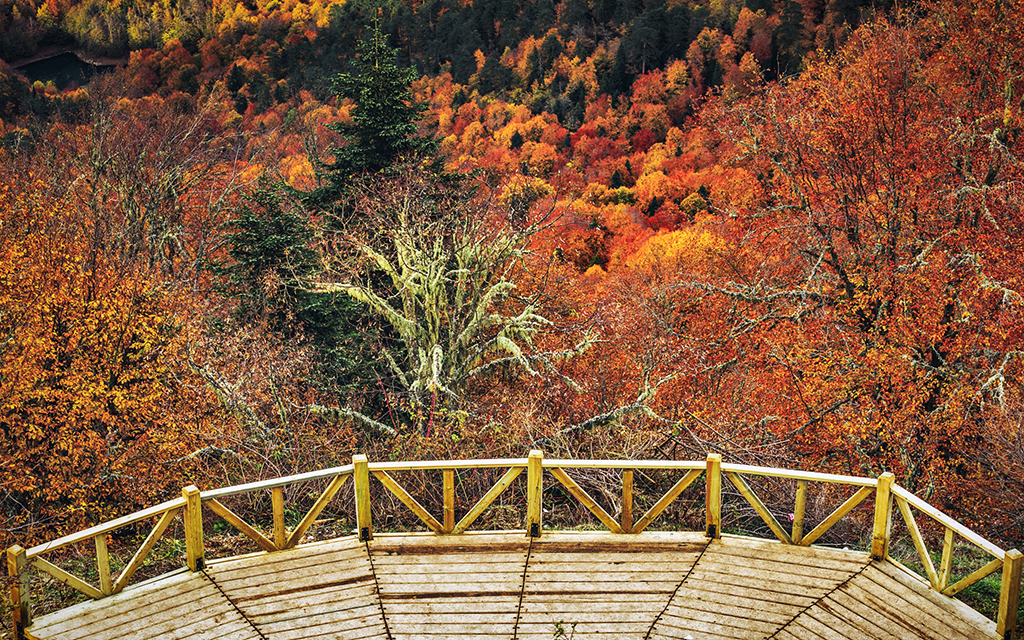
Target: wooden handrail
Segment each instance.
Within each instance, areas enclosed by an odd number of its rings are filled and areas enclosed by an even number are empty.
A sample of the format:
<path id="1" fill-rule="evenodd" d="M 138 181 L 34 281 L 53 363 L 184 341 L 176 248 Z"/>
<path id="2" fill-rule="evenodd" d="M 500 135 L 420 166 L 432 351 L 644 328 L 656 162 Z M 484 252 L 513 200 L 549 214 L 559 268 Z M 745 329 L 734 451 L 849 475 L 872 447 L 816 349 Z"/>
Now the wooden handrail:
<path id="1" fill-rule="evenodd" d="M 582 469 L 596 468 L 601 469 L 633 469 L 667 470 L 674 469 L 685 470 L 704 469 L 705 461 L 654 461 L 632 460 L 586 460 L 552 459 L 544 458 L 543 463 L 544 469 L 556 468 L 565 469 L 569 468 Z"/>
<path id="2" fill-rule="evenodd" d="M 799 471 L 726 463 L 722 462 L 721 467 L 723 472 L 739 473 L 744 475 L 767 476 L 784 479 L 803 480 L 859 486 L 875 487 L 878 483 L 877 479 L 843 475 Z"/>
<path id="3" fill-rule="evenodd" d="M 247 493 L 265 489 L 277 488 L 296 483 L 322 479 L 331 479 L 340 475 L 352 474 L 353 464 L 338 467 L 298 474 L 216 489 L 203 492 L 202 500 L 218 499 L 229 496 Z"/>
<path id="4" fill-rule="evenodd" d="M 482 459 L 477 461 L 472 460 L 436 461 L 397 462 L 369 462 L 369 471 L 405 471 L 428 470 L 463 469 L 527 467 L 528 458 L 515 458 L 513 459 Z"/>

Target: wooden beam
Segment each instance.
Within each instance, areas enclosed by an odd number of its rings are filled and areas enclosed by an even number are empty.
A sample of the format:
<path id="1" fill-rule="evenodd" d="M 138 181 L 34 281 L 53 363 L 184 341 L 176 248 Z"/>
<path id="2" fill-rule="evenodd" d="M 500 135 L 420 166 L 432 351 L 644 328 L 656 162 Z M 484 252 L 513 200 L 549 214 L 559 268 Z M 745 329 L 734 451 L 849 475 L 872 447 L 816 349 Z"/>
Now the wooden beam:
<path id="1" fill-rule="evenodd" d="M 707 458 L 706 485 L 706 536 L 713 539 L 720 539 L 722 520 L 721 514 L 722 502 L 722 482 L 721 477 L 722 459 L 720 454 L 709 454 Z"/>
<path id="2" fill-rule="evenodd" d="M 791 537 L 794 544 L 800 544 L 803 534 L 803 527 L 805 514 L 808 480 L 802 479 L 797 481 Z"/>
<path id="3" fill-rule="evenodd" d="M 25 630 L 32 625 L 32 616 L 30 594 L 30 586 L 27 553 L 23 547 L 15 545 L 7 549 L 7 564 L 8 574 L 11 578 L 10 593 L 15 640 L 25 640 Z"/>
<path id="4" fill-rule="evenodd" d="M 111 595 L 112 591 L 111 575 L 109 553 L 107 545 L 106 534 L 100 534 L 94 537 L 100 591 L 106 596 Z"/>
<path id="5" fill-rule="evenodd" d="M 357 528 L 360 541 L 367 541 L 372 540 L 373 534 L 370 504 L 370 495 L 368 461 L 365 455 L 356 453 L 353 457 L 353 473 Z"/>
<path id="6" fill-rule="evenodd" d="M 704 472 L 701 468 L 697 470 L 691 470 L 682 478 L 674 484 L 672 488 L 655 503 L 640 519 L 632 528 L 631 533 L 640 533 L 656 518 L 694 481 Z"/>
<path id="7" fill-rule="evenodd" d="M 257 543 L 264 550 L 270 552 L 280 550 L 273 541 L 269 539 L 216 499 L 207 502 L 211 510 L 248 537 Z"/>
<path id="8" fill-rule="evenodd" d="M 437 471 L 447 469 L 507 468 L 517 466 L 525 468 L 529 460 L 523 458 L 505 459 L 454 460 L 410 461 L 380 462 L 370 463 L 370 469 L 390 472 L 399 471 Z"/>
<path id="9" fill-rule="evenodd" d="M 45 572 L 53 577 L 57 580 L 71 587 L 89 597 L 97 600 L 103 598 L 104 594 L 97 588 L 40 557 L 31 560 L 31 564 L 40 570 Z"/>
<path id="10" fill-rule="evenodd" d="M 1022 564 L 1024 566 L 1024 555 L 1015 549 L 1006 552 L 1004 557 L 1000 598 L 997 620 L 997 634 L 1005 640 L 1013 640 L 1016 636 L 1017 617 L 1021 585 Z"/>
<path id="11" fill-rule="evenodd" d="M 871 557 L 875 561 L 885 559 L 888 555 L 891 527 L 892 503 L 893 499 L 892 488 L 894 477 L 892 473 L 887 472 L 879 476 L 876 490 Z"/>
<path id="12" fill-rule="evenodd" d="M 683 470 L 702 469 L 706 466 L 704 461 L 645 460 L 585 460 L 544 458 L 544 468 L 583 469 L 587 468 L 606 469 Z"/>
<path id="13" fill-rule="evenodd" d="M 404 504 L 433 531 L 438 534 L 445 533 L 444 526 L 439 522 L 410 494 L 402 487 L 389 475 L 384 471 L 375 470 L 371 472 L 382 484 Z"/>
<path id="14" fill-rule="evenodd" d="M 352 473 L 353 465 L 347 465 L 265 480 L 206 491 L 203 494 L 203 499 L 220 499 L 225 497 L 294 484 L 301 482 L 324 479 L 329 479 L 339 475 L 346 475 Z"/>
<path id="15" fill-rule="evenodd" d="M 177 498 L 131 514 L 127 515 L 108 522 L 97 525 L 76 533 L 67 535 L 50 542 L 45 543 L 29 548 L 26 553 L 29 560 L 41 554 L 55 551 L 69 545 L 87 541 L 102 533 L 106 534 L 128 525 L 160 515 L 169 510 L 181 508 L 185 503 L 184 498 Z"/>
<path id="16" fill-rule="evenodd" d="M 182 490 L 182 496 L 186 500 L 184 522 L 186 543 L 187 565 L 191 571 L 198 571 L 205 568 L 205 554 L 204 549 L 201 495 L 199 489 L 192 484 Z"/>
<path id="17" fill-rule="evenodd" d="M 284 500 L 283 487 L 275 487 L 271 489 L 272 507 L 273 537 L 274 544 L 277 549 L 284 549 L 287 539 L 287 533 L 284 518 Z"/>
<path id="18" fill-rule="evenodd" d="M 802 546 L 808 546 L 812 544 L 840 520 L 844 516 L 874 492 L 874 489 L 870 487 L 862 487 L 836 509 L 817 526 L 805 536 L 804 535 L 799 543 Z"/>
<path id="19" fill-rule="evenodd" d="M 543 452 L 539 450 L 531 450 L 528 459 L 527 501 L 526 530 L 528 537 L 540 537 L 542 525 L 543 464 Z"/>
<path id="20" fill-rule="evenodd" d="M 946 595 L 952 597 L 994 572 L 1002 568 L 1004 564 L 1004 560 L 995 559 L 954 584 L 946 587 L 940 592 Z"/>
<path id="21" fill-rule="evenodd" d="M 939 578 L 936 572 L 928 550 L 917 525 L 910 507 L 905 500 L 897 496 L 895 499 L 902 515 L 909 534 L 913 542 L 932 588 L 940 591 L 944 588 L 939 584 Z"/>
<path id="22" fill-rule="evenodd" d="M 984 550 L 996 558 L 1002 559 L 1006 553 L 1003 549 L 987 540 L 915 495 L 900 486 L 894 484 L 890 487 L 892 493 L 905 499 L 909 504 L 939 523 L 954 530 L 960 537 Z"/>
<path id="23" fill-rule="evenodd" d="M 455 495 L 455 469 L 443 469 L 443 524 L 445 533 L 451 533 L 454 528 L 455 524 L 454 499 Z"/>
<path id="24" fill-rule="evenodd" d="M 285 548 L 291 548 L 296 546 L 306 532 L 312 525 L 316 519 L 341 488 L 350 475 L 347 474 L 335 476 L 324 492 L 319 497 L 287 539 Z"/>
<path id="25" fill-rule="evenodd" d="M 581 487 L 562 469 L 552 468 L 550 472 L 568 491 L 592 513 L 613 533 L 620 534 L 624 532 L 619 523 L 605 510 Z"/>
<path id="26" fill-rule="evenodd" d="M 940 588 L 944 590 L 949 584 L 949 580 L 951 575 L 953 554 L 956 540 L 956 532 L 952 529 L 946 526 L 944 537 L 942 557 L 939 572 L 939 580 Z"/>
<path id="27" fill-rule="evenodd" d="M 461 534 L 480 516 L 485 509 L 489 507 L 498 496 L 508 488 L 511 484 L 523 471 L 523 467 L 515 467 L 508 470 L 502 477 L 470 510 L 454 527 L 451 532 L 455 534 Z"/>
<path id="28" fill-rule="evenodd" d="M 621 519 L 621 527 L 624 532 L 631 532 L 633 525 L 633 500 L 634 478 L 634 470 L 630 469 L 626 469 L 622 471 L 623 485 Z"/>
<path id="29" fill-rule="evenodd" d="M 721 470 L 751 476 L 767 476 L 785 479 L 802 480 L 858 486 L 876 486 L 877 481 L 871 478 L 810 472 L 735 464 L 731 463 L 723 463 Z"/>
<path id="30" fill-rule="evenodd" d="M 142 566 L 143 562 L 172 521 L 181 509 L 173 509 L 163 513 L 155 526 L 127 566 L 123 569 L 113 585 L 112 593 L 118 593 L 123 590 L 132 576 L 138 568 Z"/>
<path id="31" fill-rule="evenodd" d="M 741 494 L 769 527 L 779 540 L 787 544 L 793 544 L 792 538 L 788 534 L 759 498 L 739 475 L 728 471 L 726 475 Z"/>

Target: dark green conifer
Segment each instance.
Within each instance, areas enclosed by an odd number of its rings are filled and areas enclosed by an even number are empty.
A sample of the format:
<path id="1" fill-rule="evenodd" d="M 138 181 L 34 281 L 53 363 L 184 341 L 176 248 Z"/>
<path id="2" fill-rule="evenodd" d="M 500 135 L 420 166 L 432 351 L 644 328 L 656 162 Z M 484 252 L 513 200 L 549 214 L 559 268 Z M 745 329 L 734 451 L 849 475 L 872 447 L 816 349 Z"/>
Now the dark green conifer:
<path id="1" fill-rule="evenodd" d="M 396 50 L 389 47 L 379 25 L 375 25 L 368 39 L 361 41 L 357 47 L 357 56 L 353 62 L 354 73 L 342 73 L 334 81 L 334 93 L 340 99 L 349 98 L 355 102 L 351 122 L 333 124 L 328 127 L 341 134 L 346 143 L 332 149 L 333 161 L 320 163 L 318 168 L 322 186 L 303 197 L 308 204 L 332 210 L 345 199 L 347 190 L 359 178 L 387 169 L 397 162 L 417 155 L 433 153 L 437 143 L 429 136 L 419 136 L 417 123 L 427 104 L 413 101 L 410 85 L 418 75 L 412 68 L 400 69 L 396 63 Z"/>

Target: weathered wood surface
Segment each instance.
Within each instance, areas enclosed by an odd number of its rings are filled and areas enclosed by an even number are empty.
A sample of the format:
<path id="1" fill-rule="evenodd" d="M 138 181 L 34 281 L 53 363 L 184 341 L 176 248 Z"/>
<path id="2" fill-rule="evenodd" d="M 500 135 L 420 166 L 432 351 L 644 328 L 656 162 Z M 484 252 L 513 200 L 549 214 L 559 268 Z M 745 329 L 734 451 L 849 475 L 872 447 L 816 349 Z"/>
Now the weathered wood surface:
<path id="1" fill-rule="evenodd" d="M 481 636 L 495 639 L 513 637 L 530 541 L 521 532 L 490 534 L 477 533 L 442 537 L 426 535 L 408 536 L 379 535 L 368 545 L 379 587 L 379 595 L 392 638 L 409 638 L 428 635 L 467 638 Z"/>
<path id="2" fill-rule="evenodd" d="M 545 533 L 544 537 L 534 540 L 525 579 L 520 617 L 516 637 L 525 640 L 551 640 L 556 622 L 563 621 L 568 634 L 570 622 L 577 622 L 574 638 L 605 637 L 642 640 L 659 614 L 665 607 L 707 544 L 707 539 L 701 533 L 647 533 L 632 537 L 602 533 Z"/>
<path id="3" fill-rule="evenodd" d="M 351 638 L 386 638 L 386 631 L 377 596 L 374 574 L 364 544 L 352 537 L 321 544 L 300 547 L 287 551 L 228 561 L 211 566 L 207 572 L 224 594 L 267 640 L 280 639 L 326 637 Z"/>
<path id="4" fill-rule="evenodd" d="M 40 640 L 258 639 L 441 640 L 459 638 L 550 640 L 557 622 L 576 625 L 574 638 L 658 639 L 795 638 L 879 639 L 995 639 L 995 624 L 956 601 L 942 596 L 889 562 L 871 561 L 868 554 L 798 546 L 727 535 L 712 541 L 700 533 L 646 533 L 634 535 L 545 531 L 540 538 L 528 538 L 521 531 L 440 536 L 429 534 L 378 534 L 368 543 L 354 537 L 299 546 L 292 549 L 209 562 L 204 572 L 181 571 L 127 588 L 119 594 L 36 618 L 29 635 Z"/>

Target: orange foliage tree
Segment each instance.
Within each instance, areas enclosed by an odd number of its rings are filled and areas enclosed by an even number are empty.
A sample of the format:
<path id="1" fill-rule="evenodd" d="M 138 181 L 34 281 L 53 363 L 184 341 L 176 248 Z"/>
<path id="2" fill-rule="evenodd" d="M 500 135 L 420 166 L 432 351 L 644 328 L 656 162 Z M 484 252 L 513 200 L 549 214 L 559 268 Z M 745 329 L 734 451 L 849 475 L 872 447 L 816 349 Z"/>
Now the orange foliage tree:
<path id="1" fill-rule="evenodd" d="M 858 30 L 840 55 L 817 63 L 793 83 L 773 88 L 758 100 L 710 115 L 728 120 L 726 135 L 749 156 L 761 183 L 752 185 L 753 207 L 734 210 L 744 220 L 743 242 L 752 249 L 731 276 L 702 286 L 732 303 L 730 335 L 758 336 L 744 353 L 762 363 L 762 392 L 778 432 L 815 461 L 873 473 L 894 469 L 908 486 L 955 495 L 982 472 L 985 435 L 1005 420 L 1012 385 L 1005 383 L 1018 368 L 1022 335 L 1020 183 L 1019 88 L 1005 68 L 954 67 L 947 62 L 951 48 L 965 44 L 956 36 L 942 39 L 882 23 Z"/>
<path id="2" fill-rule="evenodd" d="M 88 238 L 80 237 L 72 221 L 77 212 L 62 203 L 45 197 L 34 197 L 6 186 L 0 192 L 0 308 L 4 309 L 0 324 L 5 346 L 0 351 L 0 440 L 5 455 L 0 460 L 0 483 L 5 487 L 4 516 L 23 525 L 27 516 L 52 526 L 58 517 L 60 529 L 79 527 L 122 510 L 146 505 L 182 484 L 188 465 L 165 466 L 195 448 L 199 425 L 185 425 L 175 403 L 177 383 L 172 364 L 180 358 L 185 336 L 181 328 L 191 301 L 162 287 L 146 270 L 122 269 L 89 251 Z"/>

